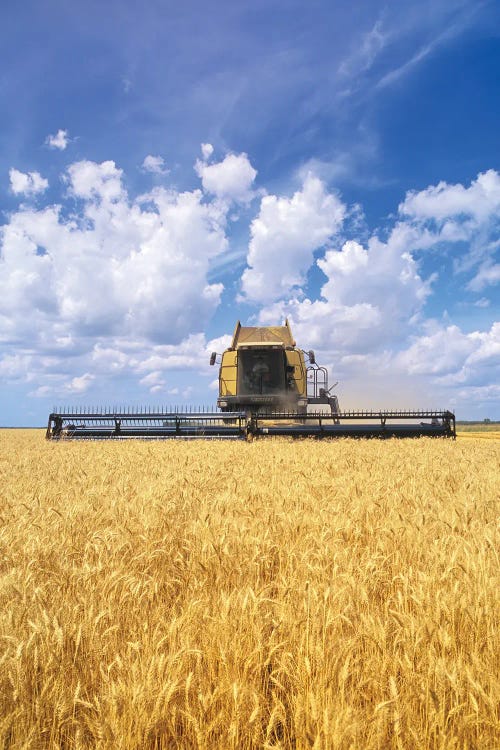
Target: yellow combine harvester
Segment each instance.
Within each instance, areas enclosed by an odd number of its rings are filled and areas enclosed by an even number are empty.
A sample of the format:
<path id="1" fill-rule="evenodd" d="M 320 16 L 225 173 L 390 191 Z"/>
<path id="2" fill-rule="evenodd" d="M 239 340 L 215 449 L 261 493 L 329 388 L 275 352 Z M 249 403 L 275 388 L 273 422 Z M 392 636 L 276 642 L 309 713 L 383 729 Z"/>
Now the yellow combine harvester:
<path id="1" fill-rule="evenodd" d="M 330 395 L 328 388 L 328 374 L 326 368 L 317 367 L 313 351 L 305 352 L 297 347 L 287 320 L 284 326 L 260 327 L 243 327 L 237 322 L 231 345 L 222 355 L 219 374 L 219 398 L 217 404 L 222 411 L 242 410 L 249 414 L 267 412 L 292 412 L 303 415 L 307 414 L 308 405 L 328 404 L 332 414 L 339 411 L 337 397 Z M 215 364 L 217 355 L 214 351 L 209 362 Z"/>
<path id="2" fill-rule="evenodd" d="M 116 439 L 133 438 L 151 439 L 186 438 L 250 439 L 254 437 L 278 436 L 326 438 L 339 437 L 415 437 L 424 436 L 455 437 L 455 415 L 449 411 L 340 411 L 338 400 L 329 387 L 327 370 L 316 363 L 314 352 L 297 348 L 288 321 L 283 326 L 249 327 L 237 323 L 230 347 L 221 354 L 211 353 L 210 364 L 214 366 L 220 356 L 218 411 L 174 411 L 162 409 L 144 410 L 58 410 L 49 415 L 46 438 Z"/>

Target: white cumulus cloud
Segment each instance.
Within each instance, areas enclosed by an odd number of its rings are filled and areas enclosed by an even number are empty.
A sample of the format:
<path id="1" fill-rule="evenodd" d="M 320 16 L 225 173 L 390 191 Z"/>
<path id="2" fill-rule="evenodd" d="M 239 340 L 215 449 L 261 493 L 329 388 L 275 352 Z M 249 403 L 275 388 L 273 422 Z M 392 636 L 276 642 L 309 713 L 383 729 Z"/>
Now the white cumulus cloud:
<path id="1" fill-rule="evenodd" d="M 84 375 L 72 378 L 70 382 L 67 387 L 68 392 L 75 393 L 82 393 L 86 392 L 89 388 L 91 384 L 94 379 L 94 375 L 89 373 L 85 373 Z"/>
<path id="2" fill-rule="evenodd" d="M 22 194 L 28 196 L 38 194 L 44 192 L 49 186 L 48 180 L 42 177 L 38 171 L 24 173 L 12 167 L 9 172 L 11 190 L 15 195 Z"/>
<path id="3" fill-rule="evenodd" d="M 242 290 L 248 299 L 265 303 L 290 295 L 291 291 L 304 283 L 306 273 L 313 260 L 313 252 L 323 246 L 341 227 L 346 211 L 345 206 L 335 194 L 327 192 L 325 184 L 318 178 L 310 173 L 305 179 L 301 190 L 296 191 L 291 198 L 269 195 L 262 198 L 259 213 L 250 226 L 251 236 L 247 259 L 248 268 L 244 272 L 242 278 Z"/>
<path id="4" fill-rule="evenodd" d="M 214 148 L 212 144 L 208 143 L 202 143 L 201 146 L 202 155 L 204 160 L 208 160 L 213 153 L 214 152 Z"/>
<path id="5" fill-rule="evenodd" d="M 420 192 L 410 191 L 399 207 L 400 213 L 414 219 L 443 221 L 451 217 L 470 216 L 478 220 L 484 220 L 500 213 L 500 175 L 494 169 L 479 174 L 476 180 L 472 181 L 470 187 L 466 188 L 461 184 L 449 184 L 443 181 Z"/>
<path id="6" fill-rule="evenodd" d="M 253 197 L 252 188 L 257 172 L 252 166 L 246 154 L 228 154 L 223 161 L 208 165 L 205 161 L 197 160 L 194 168 L 201 179 L 204 190 L 221 198 L 241 202 L 247 202 Z M 204 153 L 209 153 L 206 147 Z"/>
<path id="7" fill-rule="evenodd" d="M 115 201 L 126 198 L 122 183 L 123 171 L 115 166 L 114 161 L 107 161 L 100 163 L 84 160 L 73 164 L 68 169 L 68 175 L 70 187 L 70 191 L 74 196 L 85 199 L 98 199 L 108 201 Z"/>
<path id="8" fill-rule="evenodd" d="M 65 150 L 69 142 L 69 138 L 68 131 L 63 129 L 59 129 L 55 135 L 48 135 L 45 141 L 46 144 L 51 148 L 59 150 Z"/>
<path id="9" fill-rule="evenodd" d="M 85 337 L 127 336 L 134 340 L 143 338 L 162 343 L 177 343 L 192 332 L 201 330 L 219 303 L 223 287 L 220 282 L 210 283 L 207 278 L 211 260 L 228 248 L 225 233 L 226 215 L 219 205 L 204 201 L 201 191 L 179 193 L 158 188 L 140 201 L 130 201 L 122 182 L 122 173 L 111 160 L 102 164 L 86 161 L 71 165 L 68 171 L 69 192 L 82 200 L 81 207 L 70 216 L 63 214 L 59 205 L 36 210 L 24 207 L 10 216 L 1 233 L 0 276 L 0 341 L 24 340 L 32 348 L 47 350 L 84 346 Z"/>
<path id="10" fill-rule="evenodd" d="M 434 384 L 438 386 L 461 386 L 473 389 L 482 388 L 491 383 L 498 383 L 500 379 L 500 322 L 494 322 L 489 331 L 474 331 L 467 333 L 455 325 L 444 326 L 437 324 L 429 324 L 431 330 L 424 335 L 415 337 L 411 345 L 394 358 L 394 365 L 405 373 L 431 376 Z"/>
<path id="11" fill-rule="evenodd" d="M 397 225 L 385 243 L 375 236 L 370 239 L 366 248 L 354 241 L 346 241 L 340 250 L 329 249 L 316 263 L 326 276 L 319 299 L 299 298 L 281 302 L 264 309 L 260 314 L 261 322 L 267 322 L 288 316 L 293 321 L 296 338 L 324 351 L 327 356 L 338 358 L 351 353 L 372 353 L 404 339 L 430 292 L 432 279 L 425 280 L 420 276 L 417 264 L 408 250 L 416 243 L 422 243 L 419 233 L 404 225 Z"/>
<path id="12" fill-rule="evenodd" d="M 485 296 L 474 303 L 474 293 L 498 283 L 498 174 L 489 170 L 467 186 L 443 184 L 407 195 L 387 230 L 371 234 L 333 190 L 313 173 L 304 173 L 301 186 L 292 194 L 261 196 L 253 220 L 244 227 L 256 174 L 246 154 L 230 155 L 214 165 L 198 161 L 196 166 L 203 188 L 183 191 L 158 187 L 136 198 L 129 196 L 122 170 L 111 160 L 98 163 L 86 159 L 70 164 L 65 174 L 65 192 L 62 203 L 35 207 L 27 202 L 5 218 L 0 233 L 0 375 L 5 383 L 24 384 L 29 395 L 89 400 L 97 392 L 113 393 L 124 402 L 138 389 L 192 398 L 192 379 L 213 380 L 217 370 L 209 366 L 210 351 L 222 352 L 228 345 L 238 309 L 229 283 L 224 298 L 228 305 L 226 335 L 207 341 L 206 328 L 220 303 L 229 266 L 220 264 L 242 252 L 237 239 L 230 245 L 236 202 L 246 203 L 235 238 L 249 229 L 247 264 L 241 279 L 241 300 L 252 307 L 253 321 L 274 325 L 288 316 L 299 345 L 318 350 L 318 360 L 342 380 L 342 406 L 440 405 L 429 392 L 492 402 L 500 375 L 500 323 L 492 323 L 494 307 Z M 488 320 L 488 330 L 463 330 L 449 317 L 429 322 L 427 303 L 434 293 L 444 290 L 444 273 L 466 273 L 447 256 L 456 250 L 457 259 L 469 252 L 470 264 L 463 285 L 463 310 L 477 304 L 476 319 Z M 36 172 L 25 174 L 11 169 L 11 190 L 27 195 L 42 191 L 48 182 Z M 202 152 L 207 161 L 213 153 L 206 143 Z"/>
<path id="13" fill-rule="evenodd" d="M 139 383 L 149 389 L 151 393 L 158 393 L 164 390 L 166 383 L 160 371 L 152 371 L 147 375 L 140 379 Z"/>
<path id="14" fill-rule="evenodd" d="M 457 325 L 450 325 L 446 327 L 440 327 L 435 331 L 419 337 L 404 351 L 398 357 L 398 363 L 403 369 L 411 374 L 422 374 L 443 375 L 455 372 L 462 367 L 467 359 L 478 346 L 477 336 L 464 334 Z"/>
<path id="15" fill-rule="evenodd" d="M 480 291 L 486 286 L 498 283 L 498 270 L 494 262 L 499 248 L 500 218 L 500 174 L 493 169 L 479 174 L 467 187 L 461 184 L 449 184 L 443 181 L 418 192 L 410 190 L 399 207 L 399 212 L 404 220 L 421 227 L 427 226 L 430 231 L 436 234 L 436 246 L 439 239 L 442 247 L 446 247 L 452 250 L 454 244 L 458 248 L 454 264 L 454 273 L 462 274 L 478 268 L 475 278 L 468 283 L 467 288 L 473 291 Z M 467 250 L 462 250 L 465 243 Z"/>

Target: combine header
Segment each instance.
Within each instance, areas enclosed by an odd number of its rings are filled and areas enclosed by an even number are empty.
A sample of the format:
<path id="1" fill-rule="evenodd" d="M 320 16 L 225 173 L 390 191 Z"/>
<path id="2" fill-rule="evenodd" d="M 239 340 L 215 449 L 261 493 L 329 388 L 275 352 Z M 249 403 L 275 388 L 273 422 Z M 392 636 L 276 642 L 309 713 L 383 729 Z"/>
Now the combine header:
<path id="1" fill-rule="evenodd" d="M 328 371 L 317 364 L 313 350 L 306 352 L 297 348 L 287 320 L 284 326 L 266 327 L 243 327 L 237 322 L 231 345 L 220 357 L 218 411 L 174 411 L 162 409 L 141 411 L 108 409 L 61 410 L 50 413 L 46 435 L 47 439 L 124 439 L 129 438 L 152 439 L 181 438 L 251 439 L 255 437 L 276 436 L 324 438 L 343 437 L 456 437 L 455 416 L 451 411 L 341 411 L 337 397 L 328 386 Z M 213 351 L 210 360 L 212 366 L 220 355 Z"/>

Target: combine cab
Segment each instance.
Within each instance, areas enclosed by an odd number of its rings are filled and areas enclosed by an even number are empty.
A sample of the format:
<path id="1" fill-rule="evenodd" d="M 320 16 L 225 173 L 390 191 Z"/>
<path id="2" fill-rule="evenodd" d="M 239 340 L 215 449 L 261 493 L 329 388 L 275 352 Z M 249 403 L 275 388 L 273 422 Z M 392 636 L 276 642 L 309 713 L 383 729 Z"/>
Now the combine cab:
<path id="1" fill-rule="evenodd" d="M 160 410 L 60 410 L 49 415 L 46 437 L 50 439 L 78 438 L 83 439 L 119 439 L 132 438 L 151 439 L 184 438 L 250 439 L 254 437 L 277 436 L 325 438 L 342 437 L 456 437 L 454 413 L 447 411 L 340 411 L 338 400 L 329 387 L 327 369 L 317 365 L 313 351 L 306 352 L 297 348 L 287 320 L 284 326 L 266 327 L 243 327 L 237 322 L 231 345 L 220 357 L 218 411 L 188 411 L 184 412 Z M 213 351 L 209 363 L 214 366 L 219 355 Z"/>
<path id="2" fill-rule="evenodd" d="M 242 327 L 238 321 L 235 329 L 231 346 L 222 354 L 219 373 L 219 398 L 217 404 L 222 411 L 244 411 L 248 416 L 271 412 L 276 413 L 291 412 L 306 416 L 309 405 L 326 405 L 333 416 L 339 412 L 337 396 L 331 396 L 328 387 L 328 374 L 326 369 L 317 367 L 313 351 L 306 352 L 297 348 L 287 320 L 284 326 L 268 327 Z M 215 364 L 217 355 L 214 351 L 210 363 Z"/>

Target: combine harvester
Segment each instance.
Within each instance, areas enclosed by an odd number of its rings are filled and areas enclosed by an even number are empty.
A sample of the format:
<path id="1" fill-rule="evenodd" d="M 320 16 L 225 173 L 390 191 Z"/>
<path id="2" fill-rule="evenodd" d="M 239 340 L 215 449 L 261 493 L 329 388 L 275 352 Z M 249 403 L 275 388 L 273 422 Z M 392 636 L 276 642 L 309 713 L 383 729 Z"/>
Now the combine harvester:
<path id="1" fill-rule="evenodd" d="M 231 345 L 222 355 L 212 353 L 209 364 L 214 365 L 220 356 L 218 411 L 118 410 L 106 409 L 102 410 L 86 409 L 79 411 L 64 409 L 50 414 L 46 434 L 47 439 L 122 439 L 129 438 L 152 439 L 185 438 L 250 439 L 254 437 L 279 436 L 324 438 L 349 437 L 381 438 L 430 436 L 435 437 L 456 437 L 455 416 L 451 411 L 341 411 L 337 397 L 329 386 L 327 369 L 317 365 L 313 350 L 306 352 L 297 347 L 287 320 L 284 326 L 262 327 L 243 327 L 237 322 Z"/>

